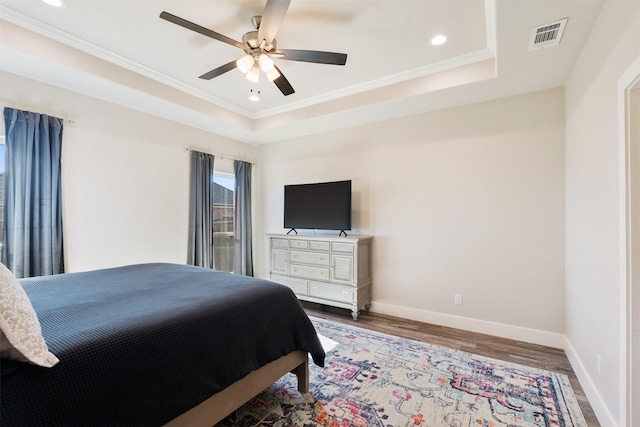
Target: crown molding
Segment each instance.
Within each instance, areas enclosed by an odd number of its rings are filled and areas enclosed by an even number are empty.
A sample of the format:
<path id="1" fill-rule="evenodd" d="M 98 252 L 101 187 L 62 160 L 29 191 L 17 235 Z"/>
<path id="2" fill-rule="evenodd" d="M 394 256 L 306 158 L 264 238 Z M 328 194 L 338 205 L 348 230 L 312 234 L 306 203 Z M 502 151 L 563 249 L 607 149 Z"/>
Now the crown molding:
<path id="1" fill-rule="evenodd" d="M 4 19 L 21 27 L 99 58 L 173 88 L 199 98 L 252 120 L 256 120 L 278 115 L 324 103 L 330 101 L 351 96 L 409 80 L 416 79 L 436 73 L 456 68 L 495 57 L 496 22 L 495 17 L 495 0 L 485 0 L 487 48 L 439 62 L 381 78 L 350 86 L 346 88 L 260 112 L 253 112 L 205 92 L 183 82 L 98 46 L 0 4 L 0 16 Z"/>
<path id="2" fill-rule="evenodd" d="M 202 91 L 164 74 L 124 57 L 63 31 L 2 5 L 0 5 L 0 18 L 31 31 L 116 65 L 201 99 L 251 119 L 255 119 L 253 112 Z"/>
<path id="3" fill-rule="evenodd" d="M 409 80 L 419 78 L 440 72 L 449 70 L 496 57 L 497 32 L 496 21 L 496 0 L 484 0 L 485 8 L 485 18 L 486 48 L 453 58 L 378 79 L 351 86 L 341 90 L 335 91 L 284 106 L 267 110 L 254 114 L 256 119 L 261 119 L 337 99 L 346 97 Z"/>
<path id="4" fill-rule="evenodd" d="M 312 106 L 337 99 L 342 98 L 377 89 L 410 80 L 417 79 L 440 72 L 449 70 L 485 60 L 494 58 L 495 54 L 490 49 L 483 49 L 478 51 L 473 52 L 436 63 L 399 73 L 351 86 L 341 90 L 328 93 L 284 106 L 271 109 L 255 114 L 256 119 L 260 119 L 269 117 Z"/>

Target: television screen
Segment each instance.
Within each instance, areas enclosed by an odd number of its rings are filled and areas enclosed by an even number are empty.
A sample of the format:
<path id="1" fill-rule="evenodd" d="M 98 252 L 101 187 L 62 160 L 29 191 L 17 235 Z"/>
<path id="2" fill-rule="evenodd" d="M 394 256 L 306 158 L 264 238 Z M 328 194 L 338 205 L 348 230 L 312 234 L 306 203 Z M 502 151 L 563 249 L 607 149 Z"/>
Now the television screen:
<path id="1" fill-rule="evenodd" d="M 294 229 L 351 230 L 351 180 L 345 181 L 292 185 L 285 185 L 284 190 L 284 227 Z"/>

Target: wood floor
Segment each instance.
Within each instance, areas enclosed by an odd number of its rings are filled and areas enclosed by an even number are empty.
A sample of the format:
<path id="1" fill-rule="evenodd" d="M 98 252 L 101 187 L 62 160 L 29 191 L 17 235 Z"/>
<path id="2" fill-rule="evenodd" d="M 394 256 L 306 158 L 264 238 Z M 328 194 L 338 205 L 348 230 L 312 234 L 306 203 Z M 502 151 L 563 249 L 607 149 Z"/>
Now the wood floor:
<path id="1" fill-rule="evenodd" d="M 600 425 L 568 360 L 563 350 L 482 334 L 373 313 L 361 313 L 357 322 L 353 321 L 349 310 L 344 310 L 311 303 L 302 302 L 308 314 L 317 317 L 428 343 L 515 363 L 531 366 L 564 374 L 568 376 L 588 427 L 595 427 Z"/>

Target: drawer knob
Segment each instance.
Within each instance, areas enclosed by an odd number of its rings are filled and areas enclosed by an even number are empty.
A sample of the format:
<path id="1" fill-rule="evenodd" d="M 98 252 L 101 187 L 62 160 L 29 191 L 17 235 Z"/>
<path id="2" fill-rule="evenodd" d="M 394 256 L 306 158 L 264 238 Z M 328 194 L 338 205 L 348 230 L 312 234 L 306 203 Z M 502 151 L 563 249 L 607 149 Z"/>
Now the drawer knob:
<path id="1" fill-rule="evenodd" d="M 323 261 L 327 258 L 324 257 L 321 257 L 320 260 Z"/>
<path id="2" fill-rule="evenodd" d="M 342 291 L 343 295 L 348 295 L 348 292 L 344 291 L 343 292 Z"/>

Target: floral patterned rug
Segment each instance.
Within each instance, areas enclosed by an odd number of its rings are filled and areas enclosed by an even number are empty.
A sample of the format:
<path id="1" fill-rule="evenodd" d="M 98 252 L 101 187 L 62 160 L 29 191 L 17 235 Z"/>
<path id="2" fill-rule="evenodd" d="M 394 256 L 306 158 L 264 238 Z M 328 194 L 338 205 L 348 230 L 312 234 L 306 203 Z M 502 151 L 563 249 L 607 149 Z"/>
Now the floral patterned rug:
<path id="1" fill-rule="evenodd" d="M 310 317 L 328 352 L 324 369 L 310 363 L 310 393 L 303 395 L 297 391 L 297 379 L 291 374 L 286 375 L 217 425 L 224 427 L 272 426 L 277 427 L 302 426 L 329 426 L 333 427 L 364 426 L 388 427 L 417 426 L 487 427 L 500 426 L 587 426 L 566 375 L 510 363 Z"/>

